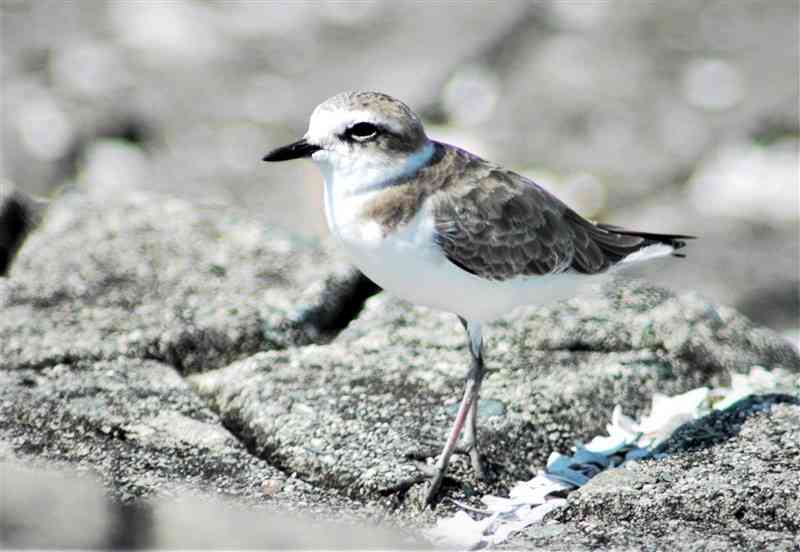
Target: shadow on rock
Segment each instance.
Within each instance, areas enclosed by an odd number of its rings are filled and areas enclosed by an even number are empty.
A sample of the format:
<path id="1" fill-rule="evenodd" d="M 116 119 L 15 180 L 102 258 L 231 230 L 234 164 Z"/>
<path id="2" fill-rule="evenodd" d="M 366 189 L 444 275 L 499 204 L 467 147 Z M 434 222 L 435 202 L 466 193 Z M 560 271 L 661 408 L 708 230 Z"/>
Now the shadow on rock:
<path id="1" fill-rule="evenodd" d="M 6 182 L 0 181 L 0 276 L 6 275 L 16 254 L 26 237 L 39 223 L 45 205 L 44 201 L 36 200 L 17 190 Z"/>
<path id="2" fill-rule="evenodd" d="M 670 438 L 656 448 L 653 454 L 657 457 L 661 454 L 669 455 L 700 450 L 720 445 L 738 436 L 744 424 L 751 416 L 768 411 L 776 404 L 785 404 L 800 405 L 800 399 L 791 395 L 781 394 L 768 394 L 749 397 L 740 401 L 724 410 L 714 412 L 679 427 Z"/>
<path id="3" fill-rule="evenodd" d="M 800 401 L 789 395 L 765 395 L 753 397 L 684 427 L 661 448 L 668 454 L 660 459 L 635 462 L 600 474 L 579 490 L 569 495 L 567 505 L 549 515 L 544 526 L 534 527 L 508 544 L 513 548 L 543 547 L 549 549 L 585 550 L 589 549 L 740 550 L 796 550 L 800 516 L 796 492 L 800 482 Z"/>

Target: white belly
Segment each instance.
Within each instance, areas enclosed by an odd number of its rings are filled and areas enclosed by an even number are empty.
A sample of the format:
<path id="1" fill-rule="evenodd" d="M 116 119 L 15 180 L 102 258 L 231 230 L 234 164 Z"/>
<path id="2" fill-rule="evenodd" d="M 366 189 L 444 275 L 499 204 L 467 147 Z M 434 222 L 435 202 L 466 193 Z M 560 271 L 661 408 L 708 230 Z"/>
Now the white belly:
<path id="1" fill-rule="evenodd" d="M 471 321 L 488 322 L 520 306 L 532 304 L 545 304 L 569 298 L 590 279 L 583 275 L 566 273 L 549 276 L 521 277 L 500 282 L 485 280 L 463 270 L 450 262 L 434 241 L 433 219 L 424 207 L 410 222 L 384 237 L 381 228 L 375 223 L 365 223 L 357 218 L 360 206 L 368 197 L 335 197 L 326 184 L 326 212 L 331 231 L 358 268 L 372 280 L 386 290 L 413 303 L 458 314 Z"/>

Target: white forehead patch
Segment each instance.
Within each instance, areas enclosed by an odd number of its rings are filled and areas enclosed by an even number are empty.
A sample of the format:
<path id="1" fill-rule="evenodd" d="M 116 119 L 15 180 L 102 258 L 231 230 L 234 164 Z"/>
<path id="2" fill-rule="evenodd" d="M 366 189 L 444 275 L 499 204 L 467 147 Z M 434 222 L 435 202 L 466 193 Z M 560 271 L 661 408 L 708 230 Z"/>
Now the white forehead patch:
<path id="1" fill-rule="evenodd" d="M 336 136 L 341 134 L 349 127 L 360 122 L 366 122 L 384 125 L 396 132 L 401 132 L 401 126 L 399 122 L 387 119 L 381 114 L 373 111 L 361 110 L 349 110 L 318 106 L 311 115 L 308 131 L 305 136 L 313 143 L 322 143 L 332 139 Z"/>

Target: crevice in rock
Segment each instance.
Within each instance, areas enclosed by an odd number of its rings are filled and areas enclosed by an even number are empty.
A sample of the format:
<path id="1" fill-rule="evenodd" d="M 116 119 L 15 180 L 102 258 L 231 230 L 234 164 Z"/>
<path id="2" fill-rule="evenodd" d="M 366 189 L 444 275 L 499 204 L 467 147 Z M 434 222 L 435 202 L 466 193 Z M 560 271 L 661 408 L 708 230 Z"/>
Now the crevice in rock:
<path id="1" fill-rule="evenodd" d="M 0 275 L 5 275 L 10 267 L 11 261 L 20 244 L 30 228 L 29 212 L 25 204 L 17 197 L 6 198 L 0 197 Z"/>
<path id="2" fill-rule="evenodd" d="M 181 375 L 212 369 L 216 369 L 261 351 L 272 351 L 303 347 L 308 345 L 329 343 L 359 315 L 368 299 L 383 290 L 353 266 L 344 272 L 337 272 L 328 277 L 318 291 L 285 322 L 269 329 L 264 322 L 258 321 L 259 330 L 243 336 L 235 342 L 230 342 L 226 336 L 204 329 L 184 333 L 175 341 L 162 343 L 157 341 L 148 345 L 143 357 L 168 364 L 177 369 Z"/>
<path id="3" fill-rule="evenodd" d="M 256 458 L 265 462 L 273 468 L 285 475 L 287 479 L 291 477 L 309 485 L 318 488 L 323 487 L 330 490 L 341 491 L 341 489 L 334 486 L 320 485 L 297 476 L 296 472 L 279 460 L 277 456 L 271 453 L 263 447 L 259 447 L 254 436 L 248 433 L 244 427 L 217 412 L 222 427 L 240 443 L 249 454 Z M 207 400 L 208 407 L 216 412 L 212 404 Z"/>
<path id="4" fill-rule="evenodd" d="M 299 308 L 286 326 L 288 340 L 296 346 L 327 343 L 331 341 L 354 320 L 358 317 L 368 299 L 382 291 L 381 287 L 374 283 L 359 270 L 352 266 L 343 271 L 335 272 L 327 278 L 319 289 L 306 300 L 306 305 Z"/>
<path id="5" fill-rule="evenodd" d="M 315 488 L 338 493 L 342 496 L 355 500 L 367 501 L 368 497 L 362 494 L 348 492 L 348 484 L 337 485 L 335 481 L 314 481 L 298 476 L 297 472 L 282 460 L 276 450 L 258 444 L 255 436 L 246 428 L 236 421 L 217 412 L 212 403 L 207 405 L 217 413 L 221 424 L 245 449 L 252 456 L 267 463 L 271 467 L 279 471 L 288 478 L 293 478 Z M 393 497 L 392 503 L 388 507 L 388 511 L 394 511 L 402 506 L 409 491 L 413 485 L 425 481 L 427 476 L 422 475 L 418 478 L 411 478 L 396 485 L 375 491 L 377 495 L 384 498 Z"/>
<path id="6" fill-rule="evenodd" d="M 40 223 L 47 205 L 49 201 L 39 198 L 35 198 L 17 189 L 12 185 L 0 180 L 0 277 L 6 276 L 16 255 L 26 238 Z"/>
<path id="7" fill-rule="evenodd" d="M 286 349 L 288 345 L 263 336 L 262 332 L 254 332 L 243 335 L 233 342 L 222 333 L 209 329 L 197 329 L 193 331 L 186 331 L 175 339 L 167 341 L 156 340 L 149 344 L 140 352 L 142 358 L 157 361 L 171 366 L 182 376 L 223 367 L 231 363 L 261 351 Z"/>
<path id="8" fill-rule="evenodd" d="M 654 450 L 655 455 L 664 454 L 669 455 L 700 450 L 719 445 L 737 436 L 748 419 L 755 414 L 768 411 L 776 404 L 787 404 L 800 405 L 800 399 L 791 395 L 772 393 L 773 394 L 753 395 L 743 400 L 732 407 L 724 410 L 716 410 L 698 419 L 687 423 L 678 428 L 667 440 Z"/>
<path id="9" fill-rule="evenodd" d="M 398 510 L 404 503 L 412 487 L 418 484 L 423 483 L 430 478 L 429 476 L 420 474 L 419 476 L 407 479 L 396 484 L 379 490 L 378 494 L 383 497 L 387 498 L 391 498 L 391 503 L 389 509 L 391 513 Z M 447 486 L 453 479 L 449 477 L 445 477 L 445 481 L 443 482 L 443 486 Z"/>

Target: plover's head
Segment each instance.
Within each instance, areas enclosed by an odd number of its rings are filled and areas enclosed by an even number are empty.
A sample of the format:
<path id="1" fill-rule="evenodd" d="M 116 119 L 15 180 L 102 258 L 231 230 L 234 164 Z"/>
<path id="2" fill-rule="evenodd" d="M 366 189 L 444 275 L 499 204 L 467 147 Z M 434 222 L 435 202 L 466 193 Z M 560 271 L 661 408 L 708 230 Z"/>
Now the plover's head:
<path id="1" fill-rule="evenodd" d="M 310 157 L 319 165 L 326 177 L 332 174 L 362 174 L 366 179 L 371 172 L 374 179 L 402 171 L 419 159 L 428 157 L 432 148 L 419 118 L 409 107 L 402 102 L 385 94 L 374 92 L 359 91 L 341 93 L 320 104 L 312 113 L 307 133 L 301 140 L 274 150 L 264 157 L 264 161 L 280 161 L 306 157 Z"/>

